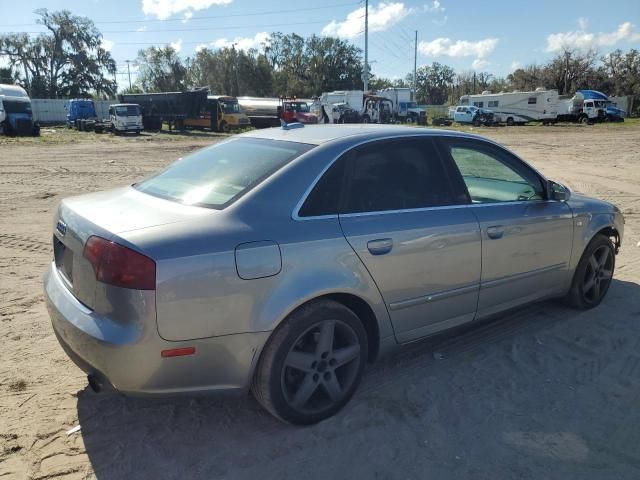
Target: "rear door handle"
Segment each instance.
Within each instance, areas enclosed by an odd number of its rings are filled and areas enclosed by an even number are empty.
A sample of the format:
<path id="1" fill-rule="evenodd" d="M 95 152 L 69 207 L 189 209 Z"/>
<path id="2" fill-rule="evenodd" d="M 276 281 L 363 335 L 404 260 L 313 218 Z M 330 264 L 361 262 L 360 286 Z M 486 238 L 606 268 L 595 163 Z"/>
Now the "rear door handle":
<path id="1" fill-rule="evenodd" d="M 504 233 L 504 228 L 501 226 L 490 226 L 492 227 L 488 227 L 486 231 L 489 238 L 492 239 L 501 239 Z"/>
<path id="2" fill-rule="evenodd" d="M 372 240 L 367 242 L 367 247 L 369 251 L 372 255 L 382 255 L 388 253 L 392 250 L 393 245 L 393 241 L 389 237 L 384 239 L 380 239 Z"/>

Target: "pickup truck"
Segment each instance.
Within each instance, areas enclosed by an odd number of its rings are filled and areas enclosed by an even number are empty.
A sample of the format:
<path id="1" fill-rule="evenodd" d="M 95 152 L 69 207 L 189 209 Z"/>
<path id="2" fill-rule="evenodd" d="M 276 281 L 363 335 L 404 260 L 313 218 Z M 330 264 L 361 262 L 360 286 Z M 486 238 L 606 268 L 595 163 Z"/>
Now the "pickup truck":
<path id="1" fill-rule="evenodd" d="M 487 126 L 495 124 L 495 118 L 494 113 L 490 110 L 474 106 L 457 106 L 453 114 L 453 118 L 455 122 L 462 123 L 471 124 L 475 126 L 487 125 Z"/>

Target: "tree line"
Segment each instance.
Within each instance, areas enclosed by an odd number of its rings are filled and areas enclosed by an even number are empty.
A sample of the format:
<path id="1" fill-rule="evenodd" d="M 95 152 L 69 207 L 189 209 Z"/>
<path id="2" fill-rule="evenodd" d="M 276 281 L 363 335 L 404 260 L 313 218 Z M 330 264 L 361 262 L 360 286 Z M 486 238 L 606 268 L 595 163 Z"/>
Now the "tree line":
<path id="1" fill-rule="evenodd" d="M 303 98 L 315 96 L 325 91 L 362 89 L 363 53 L 361 49 L 342 39 L 315 35 L 305 38 L 298 35 L 275 32 L 262 46 L 244 51 L 232 46 L 218 49 L 202 48 L 185 59 L 171 46 L 154 46 L 139 51 L 136 61 L 138 68 L 137 80 L 130 90 L 152 92 L 177 91 L 207 86 L 215 94 L 262 96 L 294 95 Z M 36 10 L 37 20 L 48 31 L 35 37 L 18 33 L 0 35 L 0 55 L 8 59 L 9 67 L 0 69 L 0 82 L 23 84 L 35 98 L 61 98 L 90 95 L 111 99 L 117 93 L 116 62 L 103 45 L 101 33 L 90 19 L 74 15 L 66 10 L 51 13 L 44 9 Z M 595 51 L 584 52 L 567 49 L 545 64 L 532 64 L 517 69 L 505 77 L 496 76 L 489 72 L 456 71 L 449 66 L 435 62 L 417 69 L 415 82 L 417 102 L 426 104 L 456 103 L 459 96 L 489 90 L 493 92 L 534 89 L 540 87 L 557 89 L 560 94 L 571 94 L 577 90 L 586 88 L 600 90 L 611 95 L 640 95 L 640 52 L 634 48 L 625 53 L 618 49 L 601 57 Z M 370 89 L 377 90 L 388 87 L 414 87 L 413 72 L 402 78 L 393 80 L 375 77 L 370 79 Z"/>

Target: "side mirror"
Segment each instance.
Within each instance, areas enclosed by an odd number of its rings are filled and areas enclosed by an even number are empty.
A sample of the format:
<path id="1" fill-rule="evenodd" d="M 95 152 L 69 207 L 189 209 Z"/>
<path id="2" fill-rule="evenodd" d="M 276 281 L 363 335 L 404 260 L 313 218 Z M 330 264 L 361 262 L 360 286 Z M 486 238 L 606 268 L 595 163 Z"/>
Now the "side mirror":
<path id="1" fill-rule="evenodd" d="M 571 192 L 569 188 L 559 183 L 552 181 L 548 181 L 548 189 L 549 199 L 559 201 L 568 201 L 571 195 Z"/>

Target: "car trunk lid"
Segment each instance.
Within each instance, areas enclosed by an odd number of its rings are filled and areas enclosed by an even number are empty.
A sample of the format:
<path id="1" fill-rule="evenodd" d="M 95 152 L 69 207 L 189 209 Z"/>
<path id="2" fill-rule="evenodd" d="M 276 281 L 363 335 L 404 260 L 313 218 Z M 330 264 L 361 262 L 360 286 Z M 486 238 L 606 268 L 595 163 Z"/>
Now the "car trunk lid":
<path id="1" fill-rule="evenodd" d="M 62 200 L 54 219 L 53 251 L 56 268 L 68 288 L 80 302 L 93 310 L 105 304 L 102 298 L 96 300 L 96 292 L 101 292 L 101 296 L 108 295 L 110 290 L 122 288 L 101 284 L 99 289 L 93 265 L 82 255 L 88 238 L 94 235 L 110 240 L 121 233 L 162 225 L 184 221 L 210 214 L 211 210 L 203 208 L 187 206 L 141 193 L 129 187 Z M 135 245 L 127 245 L 136 249 Z"/>

